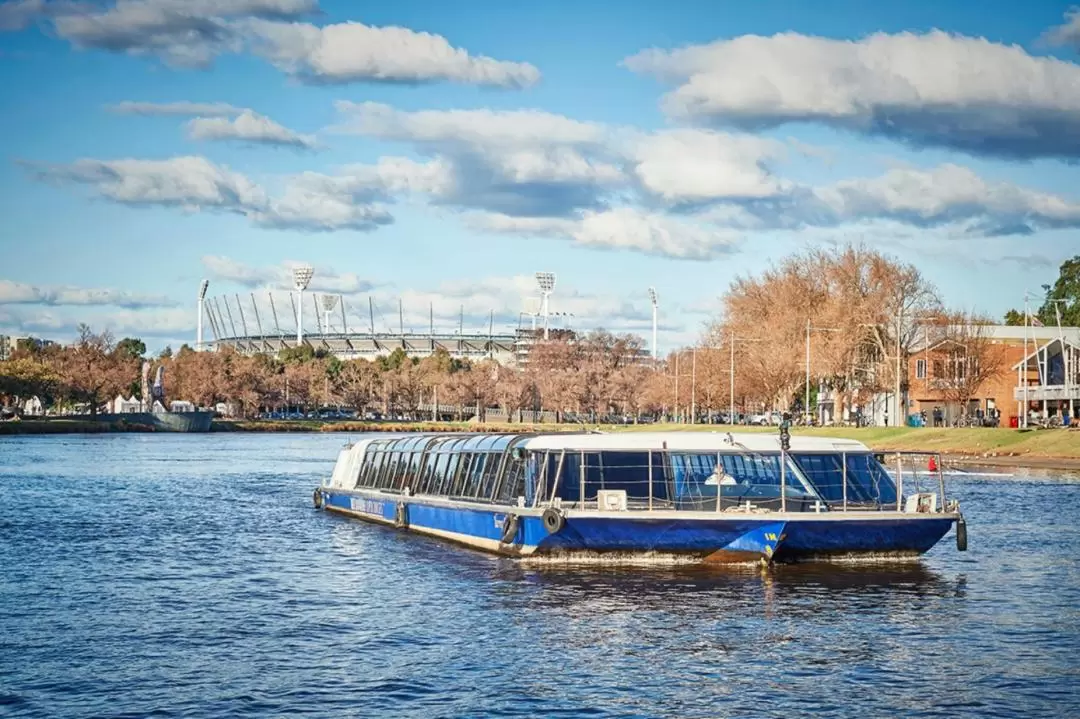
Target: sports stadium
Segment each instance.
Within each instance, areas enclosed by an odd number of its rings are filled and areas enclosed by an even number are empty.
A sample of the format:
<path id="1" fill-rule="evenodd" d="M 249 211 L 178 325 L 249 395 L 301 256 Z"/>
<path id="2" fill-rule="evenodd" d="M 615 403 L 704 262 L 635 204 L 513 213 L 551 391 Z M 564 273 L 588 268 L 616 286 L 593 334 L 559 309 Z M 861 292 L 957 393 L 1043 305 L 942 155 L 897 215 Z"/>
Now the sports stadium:
<path id="1" fill-rule="evenodd" d="M 401 349 L 410 357 L 424 357 L 445 349 L 454 358 L 476 360 L 488 358 L 505 365 L 521 366 L 527 363 L 529 350 L 535 341 L 546 336 L 572 336 L 572 331 L 565 324 L 571 316 L 564 313 L 551 313 L 549 300 L 556 283 L 555 273 L 536 272 L 538 296 L 529 310 L 519 313 L 517 328 L 496 327 L 495 312 L 491 313 L 486 331 L 466 330 L 463 315 L 456 328 L 436 327 L 434 308 L 427 307 L 429 320 L 424 332 L 405 327 L 405 307 L 399 302 L 390 317 L 370 297 L 364 305 L 348 304 L 345 295 L 307 292 L 314 272 L 310 266 L 293 269 L 294 291 L 265 291 L 208 296 L 209 280 L 203 280 L 199 288 L 196 349 L 213 351 L 227 346 L 243 354 L 275 354 L 282 350 L 306 345 L 344 359 L 373 359 Z"/>

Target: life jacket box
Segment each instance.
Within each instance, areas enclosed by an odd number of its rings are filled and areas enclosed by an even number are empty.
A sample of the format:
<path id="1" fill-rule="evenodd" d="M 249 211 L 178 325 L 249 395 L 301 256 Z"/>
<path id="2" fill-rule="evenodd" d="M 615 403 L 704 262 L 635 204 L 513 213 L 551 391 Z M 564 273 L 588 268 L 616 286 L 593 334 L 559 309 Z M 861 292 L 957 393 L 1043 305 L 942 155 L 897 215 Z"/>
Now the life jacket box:
<path id="1" fill-rule="evenodd" d="M 625 490 L 599 490 L 597 494 L 598 511 L 627 511 L 627 494 Z"/>
<path id="2" fill-rule="evenodd" d="M 936 511 L 937 507 L 937 497 L 936 493 L 917 493 L 907 497 L 905 503 L 905 512 L 910 513 L 932 513 Z"/>

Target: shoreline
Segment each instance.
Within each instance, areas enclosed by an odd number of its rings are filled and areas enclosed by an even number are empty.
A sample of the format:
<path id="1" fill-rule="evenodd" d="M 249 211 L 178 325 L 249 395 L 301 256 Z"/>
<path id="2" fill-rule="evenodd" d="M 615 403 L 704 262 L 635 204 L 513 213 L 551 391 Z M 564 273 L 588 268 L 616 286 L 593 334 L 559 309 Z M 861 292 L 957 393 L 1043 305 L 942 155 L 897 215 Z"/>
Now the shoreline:
<path id="1" fill-rule="evenodd" d="M 828 436 L 859 441 L 877 451 L 920 451 L 940 453 L 944 461 L 954 465 L 1080 471 L 1080 429 L 1024 430 L 1001 428 L 861 428 L 839 427 L 808 428 L 796 427 L 791 430 L 793 435 Z M 383 422 L 311 420 L 214 420 L 210 432 L 258 432 L 281 433 L 289 432 L 394 433 L 429 432 L 578 432 L 588 429 L 610 432 L 624 432 L 670 430 L 717 432 L 776 432 L 774 427 L 660 424 L 588 426 L 565 424 L 501 423 L 483 424 L 456 422 Z M 85 433 L 159 432 L 163 431 L 144 424 L 121 421 L 52 418 L 42 420 L 30 419 L 0 423 L 0 435 L 43 435 Z"/>

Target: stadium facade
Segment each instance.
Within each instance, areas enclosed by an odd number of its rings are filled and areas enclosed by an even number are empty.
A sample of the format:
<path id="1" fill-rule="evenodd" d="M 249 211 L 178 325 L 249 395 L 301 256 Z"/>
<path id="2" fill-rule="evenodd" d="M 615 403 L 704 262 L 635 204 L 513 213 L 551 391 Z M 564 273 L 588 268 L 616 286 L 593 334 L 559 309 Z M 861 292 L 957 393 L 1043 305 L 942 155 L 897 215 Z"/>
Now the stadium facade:
<path id="1" fill-rule="evenodd" d="M 399 304 L 397 332 L 385 327 L 385 319 L 380 316 L 382 327 L 377 327 L 374 303 L 368 302 L 364 318 L 348 306 L 343 295 L 268 291 L 207 297 L 205 282 L 199 294 L 196 349 L 211 351 L 227 347 L 243 354 L 273 354 L 299 346 L 306 346 L 325 351 L 341 359 L 375 359 L 401 349 L 409 356 L 422 358 L 443 350 L 455 358 L 476 361 L 488 359 L 510 366 L 523 364 L 533 343 L 544 330 L 521 326 L 511 331 L 495 331 L 494 312 L 490 318 L 488 332 L 466 331 L 463 319 L 455 330 L 436 329 L 433 311 L 429 308 L 428 332 L 417 332 L 406 328 L 403 309 Z M 302 313 L 298 301 L 307 305 Z"/>

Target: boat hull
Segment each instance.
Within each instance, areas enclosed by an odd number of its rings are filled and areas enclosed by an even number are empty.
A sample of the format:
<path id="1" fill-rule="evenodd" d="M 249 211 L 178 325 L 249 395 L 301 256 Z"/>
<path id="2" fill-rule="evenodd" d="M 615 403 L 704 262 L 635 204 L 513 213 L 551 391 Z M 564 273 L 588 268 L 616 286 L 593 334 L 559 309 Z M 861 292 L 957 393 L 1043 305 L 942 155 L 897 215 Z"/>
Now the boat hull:
<path id="1" fill-rule="evenodd" d="M 675 562 L 726 563 L 812 560 L 867 557 L 913 557 L 925 552 L 943 538 L 957 518 L 953 514 L 915 515 L 888 512 L 739 514 L 661 511 L 653 512 L 564 512 L 565 524 L 553 535 L 544 528 L 541 509 L 476 504 L 442 499 L 327 490 L 320 489 L 320 503 L 330 511 L 437 537 L 495 553 L 546 561 L 577 562 Z M 508 538 L 506 520 L 509 514 L 517 516 L 517 527 Z"/>

